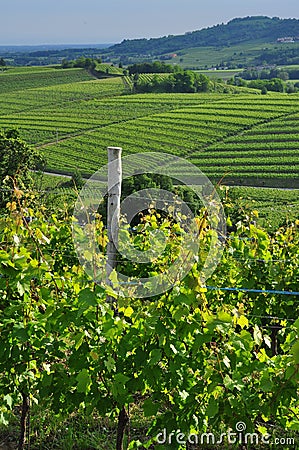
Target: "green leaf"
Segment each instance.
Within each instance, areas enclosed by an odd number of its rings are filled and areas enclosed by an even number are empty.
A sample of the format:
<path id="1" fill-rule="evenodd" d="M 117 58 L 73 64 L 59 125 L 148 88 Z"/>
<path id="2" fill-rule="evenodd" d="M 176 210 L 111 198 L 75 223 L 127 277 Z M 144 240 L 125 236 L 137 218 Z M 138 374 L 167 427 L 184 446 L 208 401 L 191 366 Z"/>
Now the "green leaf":
<path id="1" fill-rule="evenodd" d="M 81 332 L 77 333 L 74 337 L 75 345 L 75 349 L 78 350 L 78 348 L 82 345 L 85 335 L 85 333 L 84 332 Z"/>
<path id="2" fill-rule="evenodd" d="M 82 369 L 80 373 L 77 375 L 76 379 L 78 382 L 77 387 L 77 391 L 80 393 L 87 393 L 90 387 L 91 383 L 91 378 L 87 369 Z"/>
<path id="3" fill-rule="evenodd" d="M 299 318 L 295 321 L 294 325 L 297 329 L 299 332 Z"/>
<path id="4" fill-rule="evenodd" d="M 230 323 L 232 322 L 232 317 L 228 312 L 224 311 L 219 311 L 217 314 L 218 321 L 219 320 L 223 322 Z"/>
<path id="5" fill-rule="evenodd" d="M 207 405 L 206 413 L 208 417 L 213 417 L 217 415 L 219 410 L 219 404 L 215 399 L 213 396 L 211 396 L 209 402 L 208 407 Z"/>
<path id="6" fill-rule="evenodd" d="M 257 428 L 259 432 L 260 433 L 264 436 L 268 434 L 268 432 L 267 428 L 260 425 L 261 426 L 257 426 L 259 427 Z"/>
<path id="7" fill-rule="evenodd" d="M 156 365 L 160 360 L 161 362 L 162 354 L 162 353 L 160 349 L 153 349 L 150 353 L 150 358 L 149 365 L 152 366 Z"/>
<path id="8" fill-rule="evenodd" d="M 130 378 L 121 373 L 117 373 L 114 378 L 115 382 L 118 384 L 122 384 L 124 385 L 128 380 L 129 382 Z"/>
<path id="9" fill-rule="evenodd" d="M 115 286 L 118 284 L 118 277 L 117 272 L 114 268 L 109 277 L 109 279 L 112 283 L 114 287 Z"/>
<path id="10" fill-rule="evenodd" d="M 271 391 L 273 388 L 273 384 L 269 377 L 268 373 L 267 375 L 262 376 L 261 380 L 260 381 L 260 385 L 263 392 L 271 392 Z"/>
<path id="11" fill-rule="evenodd" d="M 228 376 L 230 375 L 226 375 L 223 381 L 224 385 L 227 389 L 232 390 L 234 389 L 234 384 L 233 380 Z"/>
<path id="12" fill-rule="evenodd" d="M 294 358 L 296 364 L 299 364 L 299 341 L 298 341 L 292 346 L 291 351 L 291 352 Z"/>
<path id="13" fill-rule="evenodd" d="M 204 334 L 200 333 L 196 335 L 192 349 L 192 352 L 196 352 L 203 347 L 203 345 L 211 340 L 211 336 L 208 334 Z"/>
<path id="14" fill-rule="evenodd" d="M 143 409 L 145 417 L 155 416 L 157 414 L 159 407 L 160 406 L 156 403 L 155 403 L 150 399 L 146 399 L 143 403 Z"/>
<path id="15" fill-rule="evenodd" d="M 15 327 L 14 335 L 20 342 L 24 342 L 28 341 L 29 337 L 27 330 L 17 325 Z"/>
<path id="16" fill-rule="evenodd" d="M 259 361 L 263 362 L 267 361 L 268 357 L 264 348 L 261 348 L 258 354 L 257 355 L 257 359 L 258 357 Z"/>
<path id="17" fill-rule="evenodd" d="M 182 318 L 184 316 L 187 314 L 188 314 L 188 308 L 182 306 L 177 308 L 176 307 L 175 313 L 174 311 L 173 317 L 175 320 L 175 321 L 179 322 Z"/>
<path id="18" fill-rule="evenodd" d="M 112 387 L 112 393 L 114 397 L 114 398 L 119 400 L 119 398 L 125 396 L 127 393 L 127 387 L 125 386 L 126 384 L 130 379 L 130 378 L 120 373 L 119 373 L 114 376 L 114 381 Z"/>
<path id="19" fill-rule="evenodd" d="M 95 307 L 97 304 L 97 298 L 94 292 L 87 288 L 86 288 L 82 290 L 81 290 L 79 294 L 78 299 L 80 307 L 84 308 Z"/>
<path id="20" fill-rule="evenodd" d="M 104 363 L 108 370 L 110 372 L 114 371 L 116 366 L 115 364 L 115 360 L 110 355 L 107 360 Z"/>
<path id="21" fill-rule="evenodd" d="M 193 291 L 191 291 L 188 295 L 186 294 L 181 293 L 175 297 L 174 298 L 174 303 L 175 305 L 182 304 L 191 305 L 191 304 L 196 302 L 196 297 Z"/>

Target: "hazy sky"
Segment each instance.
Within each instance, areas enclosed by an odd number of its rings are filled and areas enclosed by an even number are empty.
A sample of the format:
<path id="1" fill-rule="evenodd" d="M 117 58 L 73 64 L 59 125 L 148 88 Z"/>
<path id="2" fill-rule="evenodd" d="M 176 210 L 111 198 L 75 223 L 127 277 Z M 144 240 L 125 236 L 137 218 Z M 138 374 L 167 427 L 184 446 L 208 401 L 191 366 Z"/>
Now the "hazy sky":
<path id="1" fill-rule="evenodd" d="M 19 44 L 103 43 L 119 42 L 125 38 L 156 37 L 171 34 L 180 34 L 227 21 L 235 17 L 241 17 L 251 15 L 259 15 L 278 16 L 284 18 L 294 17 L 299 19 L 299 0 L 141 0 L 0 0 L 1 25 L 0 30 L 0 45 Z"/>

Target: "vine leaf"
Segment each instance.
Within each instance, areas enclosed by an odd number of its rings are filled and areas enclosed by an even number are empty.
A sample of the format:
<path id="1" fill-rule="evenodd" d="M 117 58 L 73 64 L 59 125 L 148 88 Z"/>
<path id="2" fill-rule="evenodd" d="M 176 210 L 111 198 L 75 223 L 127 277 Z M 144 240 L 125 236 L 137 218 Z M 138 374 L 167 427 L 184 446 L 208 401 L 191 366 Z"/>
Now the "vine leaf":
<path id="1" fill-rule="evenodd" d="M 82 369 L 77 376 L 76 379 L 78 382 L 77 387 L 77 391 L 81 393 L 87 393 L 91 384 L 91 379 L 89 373 L 87 369 Z"/>

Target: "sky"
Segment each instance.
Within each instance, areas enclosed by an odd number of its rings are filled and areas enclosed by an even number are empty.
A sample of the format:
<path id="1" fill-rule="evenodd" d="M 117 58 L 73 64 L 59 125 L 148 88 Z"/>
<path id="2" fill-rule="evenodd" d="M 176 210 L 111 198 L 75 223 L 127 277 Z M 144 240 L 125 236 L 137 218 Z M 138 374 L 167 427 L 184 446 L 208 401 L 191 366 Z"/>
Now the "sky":
<path id="1" fill-rule="evenodd" d="M 299 18 L 299 0 L 293 0 L 154 0 L 0 0 L 1 25 L 0 30 L 0 45 L 74 44 L 89 44 L 112 43 L 120 42 L 124 39 L 158 37 L 173 34 L 181 34 L 221 23 L 225 23 L 233 18 L 257 15 L 277 16 L 283 18 Z"/>

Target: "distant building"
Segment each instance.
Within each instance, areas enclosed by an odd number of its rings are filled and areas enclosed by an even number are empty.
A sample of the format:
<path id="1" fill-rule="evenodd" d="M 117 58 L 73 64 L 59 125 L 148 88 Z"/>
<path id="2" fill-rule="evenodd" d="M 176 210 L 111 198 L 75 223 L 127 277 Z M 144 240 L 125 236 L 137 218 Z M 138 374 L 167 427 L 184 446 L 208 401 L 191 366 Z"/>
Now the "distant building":
<path id="1" fill-rule="evenodd" d="M 293 43 L 295 42 L 295 38 L 293 37 L 281 37 L 283 38 L 279 38 L 278 37 L 277 42 L 284 43 Z"/>
<path id="2" fill-rule="evenodd" d="M 174 58 L 178 56 L 176 53 L 171 54 L 163 55 L 158 59 L 163 60 L 168 60 Z"/>

